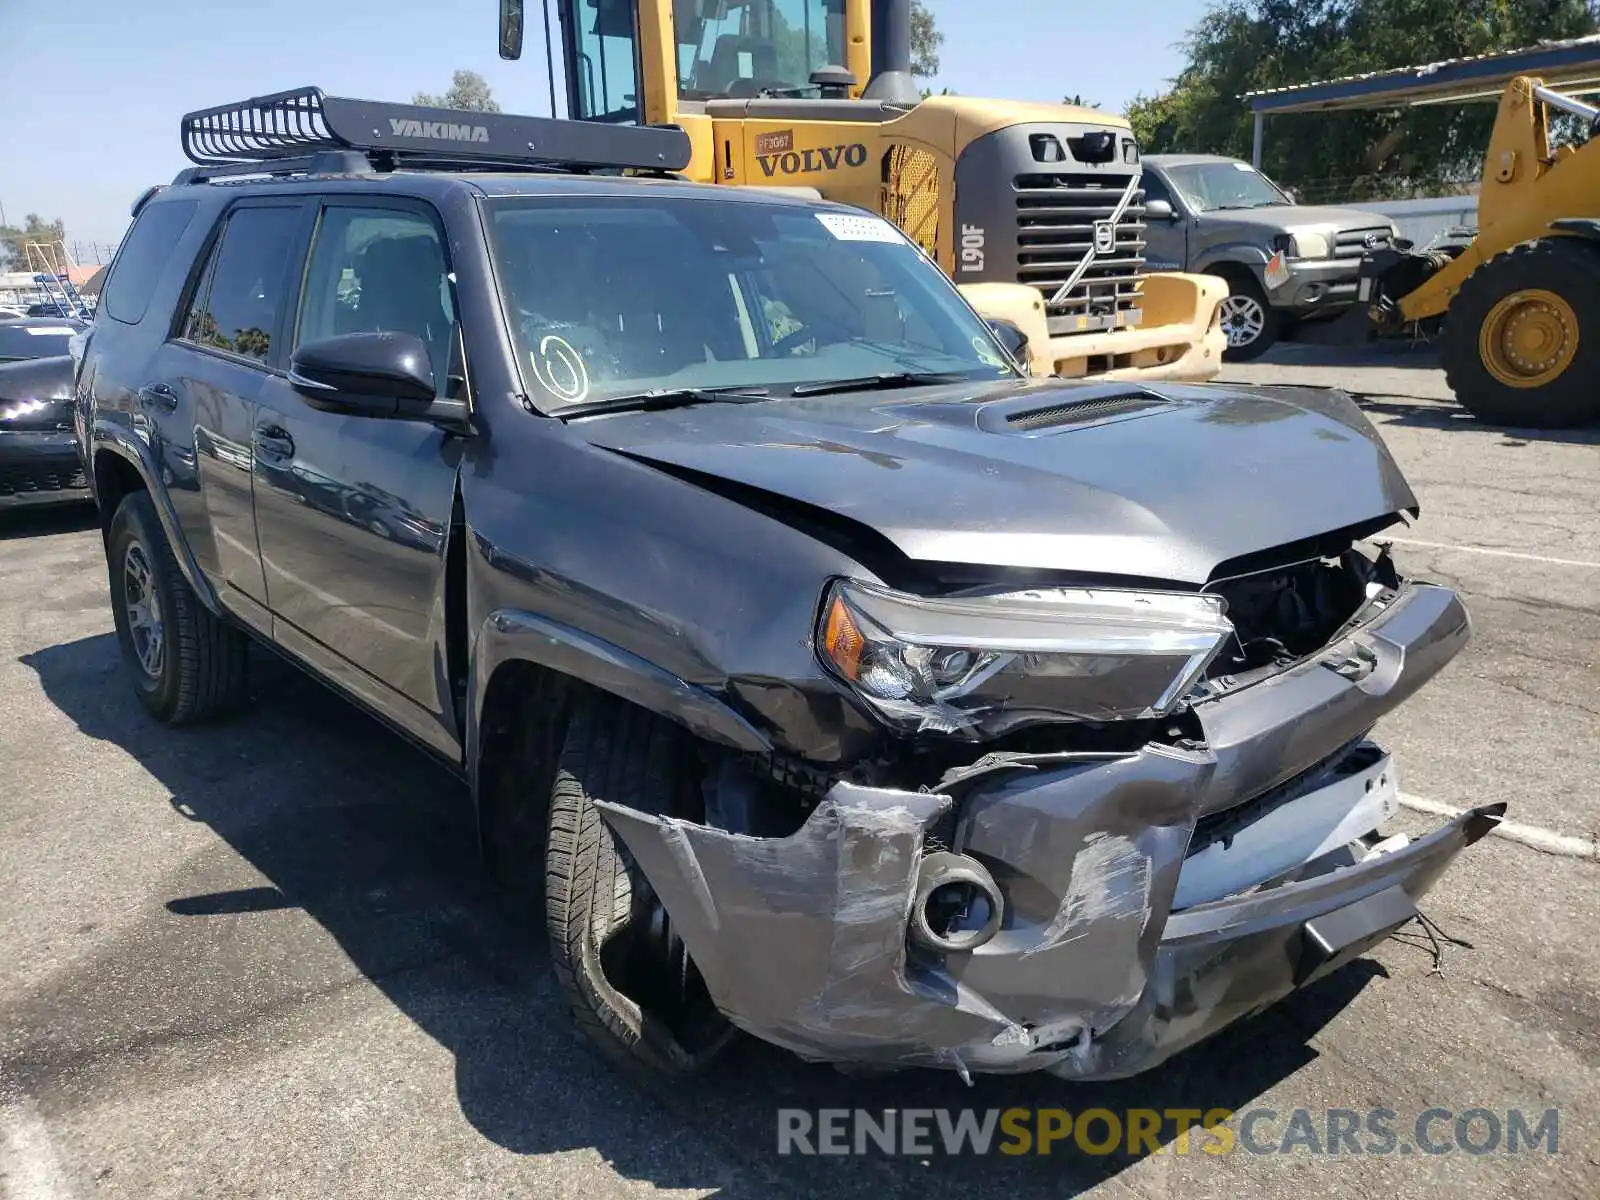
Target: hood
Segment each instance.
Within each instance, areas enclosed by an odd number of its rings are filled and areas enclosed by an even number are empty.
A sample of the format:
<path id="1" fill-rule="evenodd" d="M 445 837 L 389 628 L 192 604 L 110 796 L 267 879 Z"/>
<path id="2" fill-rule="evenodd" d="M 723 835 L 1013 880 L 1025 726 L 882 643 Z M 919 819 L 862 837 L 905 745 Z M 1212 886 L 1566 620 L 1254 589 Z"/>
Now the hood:
<path id="1" fill-rule="evenodd" d="M 1345 208 L 1303 205 L 1273 205 L 1261 208 L 1211 211 L 1203 214 L 1207 219 L 1285 232 L 1300 229 L 1331 229 L 1340 231 L 1360 229 L 1391 228 L 1393 223 L 1390 218 L 1380 213 Z"/>
<path id="2" fill-rule="evenodd" d="M 1376 431 L 1344 393 L 1301 388 L 1243 388 L 1032 381 L 831 397 L 720 404 L 581 419 L 569 427 L 592 443 L 644 461 L 718 477 L 843 516 L 875 530 L 913 560 L 1067 571 L 1201 585 L 1224 562 L 1416 508 L 1416 500 Z"/>
<path id="3" fill-rule="evenodd" d="M 69 355 L 43 357 L 0 363 L 0 401 L 67 400 L 72 396 L 74 377 L 74 361 Z"/>

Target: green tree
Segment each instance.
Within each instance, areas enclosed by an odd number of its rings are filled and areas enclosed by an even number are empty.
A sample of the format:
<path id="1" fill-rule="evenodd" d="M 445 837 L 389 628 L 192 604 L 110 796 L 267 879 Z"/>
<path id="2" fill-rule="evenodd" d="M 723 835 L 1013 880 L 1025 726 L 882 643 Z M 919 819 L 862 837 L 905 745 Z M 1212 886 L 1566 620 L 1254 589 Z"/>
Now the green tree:
<path id="1" fill-rule="evenodd" d="M 1075 93 L 1069 96 L 1064 97 L 1062 103 L 1068 106 L 1080 107 L 1097 109 L 1101 107 L 1100 102 L 1096 101 L 1088 101 L 1079 93 Z"/>
<path id="2" fill-rule="evenodd" d="M 467 111 L 500 112 L 499 106 L 492 96 L 489 85 L 479 74 L 469 70 L 456 70 L 453 74 L 452 83 L 449 89 L 440 96 L 418 91 L 413 97 L 412 104 Z"/>
<path id="3" fill-rule="evenodd" d="M 1595 33 L 1600 4 L 1593 0 L 1459 0 L 1449 5 L 1433 0 L 1222 0 L 1211 8 L 1181 44 L 1187 63 L 1166 92 L 1135 98 L 1127 113 L 1146 152 L 1211 152 L 1249 158 L 1253 124 L 1244 93 L 1528 46 L 1543 40 Z M 1446 193 L 1478 178 L 1495 113 L 1493 104 L 1474 103 L 1405 109 L 1286 115 L 1267 119 L 1263 169 L 1308 202 Z"/>
<path id="4" fill-rule="evenodd" d="M 938 74 L 940 67 L 939 51 L 944 41 L 944 35 L 938 29 L 932 13 L 921 0 L 913 0 L 911 12 L 912 75 L 919 77 L 930 77 Z"/>
<path id="5" fill-rule="evenodd" d="M 60 218 L 48 223 L 36 214 L 30 213 L 25 216 L 23 226 L 0 226 L 0 270 L 21 271 L 29 269 L 23 245 L 30 242 L 63 243 L 66 237 L 64 223 Z"/>

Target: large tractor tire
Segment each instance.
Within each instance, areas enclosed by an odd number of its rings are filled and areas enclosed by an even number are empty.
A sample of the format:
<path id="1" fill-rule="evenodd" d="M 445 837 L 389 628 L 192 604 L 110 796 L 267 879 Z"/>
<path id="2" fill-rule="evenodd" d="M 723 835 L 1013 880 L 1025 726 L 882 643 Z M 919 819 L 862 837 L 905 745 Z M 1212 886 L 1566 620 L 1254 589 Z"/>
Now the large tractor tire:
<path id="1" fill-rule="evenodd" d="M 1447 380 L 1459 404 L 1484 421 L 1498 425 L 1554 429 L 1600 421 L 1600 249 L 1574 237 L 1551 237 L 1520 245 L 1487 261 L 1467 277 L 1447 314 L 1442 354 Z"/>

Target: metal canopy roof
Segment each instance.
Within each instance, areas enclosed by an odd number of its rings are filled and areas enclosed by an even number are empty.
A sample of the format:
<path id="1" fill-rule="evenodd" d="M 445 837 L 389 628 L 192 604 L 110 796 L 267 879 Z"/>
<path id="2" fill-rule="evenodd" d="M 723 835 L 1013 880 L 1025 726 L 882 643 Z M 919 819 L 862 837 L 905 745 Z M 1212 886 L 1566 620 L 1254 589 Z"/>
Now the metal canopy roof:
<path id="1" fill-rule="evenodd" d="M 1245 93 L 1256 115 L 1398 107 L 1480 100 L 1497 100 L 1510 80 L 1520 75 L 1540 76 L 1547 85 L 1572 93 L 1600 90 L 1600 34 L 1567 40 L 1545 42 L 1533 47 L 1357 75 L 1335 80 Z"/>

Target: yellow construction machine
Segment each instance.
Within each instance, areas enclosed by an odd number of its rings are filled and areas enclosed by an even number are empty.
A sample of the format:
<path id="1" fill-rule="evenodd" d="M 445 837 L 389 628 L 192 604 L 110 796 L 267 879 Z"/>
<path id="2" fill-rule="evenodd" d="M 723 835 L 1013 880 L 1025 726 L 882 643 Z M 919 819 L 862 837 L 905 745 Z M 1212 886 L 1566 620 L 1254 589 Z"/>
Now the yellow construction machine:
<path id="1" fill-rule="evenodd" d="M 557 9 L 567 114 L 582 120 L 681 127 L 690 136 L 694 156 L 685 174 L 703 183 L 801 190 L 888 216 L 953 278 L 982 316 L 1012 323 L 1027 337 L 1025 355 L 1035 375 L 1204 381 L 1219 371 L 1225 342 L 1218 313 L 1227 285 L 1216 277 L 1145 272 L 1140 152 L 1126 120 L 1090 109 L 944 96 L 922 98 L 911 76 L 910 0 L 543 0 L 553 110 L 556 75 L 548 9 Z M 500 0 L 500 55 L 517 59 L 523 44 L 524 0 Z"/>
<path id="2" fill-rule="evenodd" d="M 1384 335 L 1439 328 L 1442 360 L 1457 401 L 1480 418 L 1499 424 L 1555 429 L 1600 421 L 1600 139 L 1600 110 L 1544 86 L 1538 78 L 1513 78 L 1500 100 L 1480 186 L 1476 235 L 1467 240 L 1426 250 L 1380 250 L 1365 257 L 1359 289 L 1362 302 L 1350 318 Z M 1552 112 L 1563 112 L 1578 136 L 1565 144 L 1552 145 Z"/>

